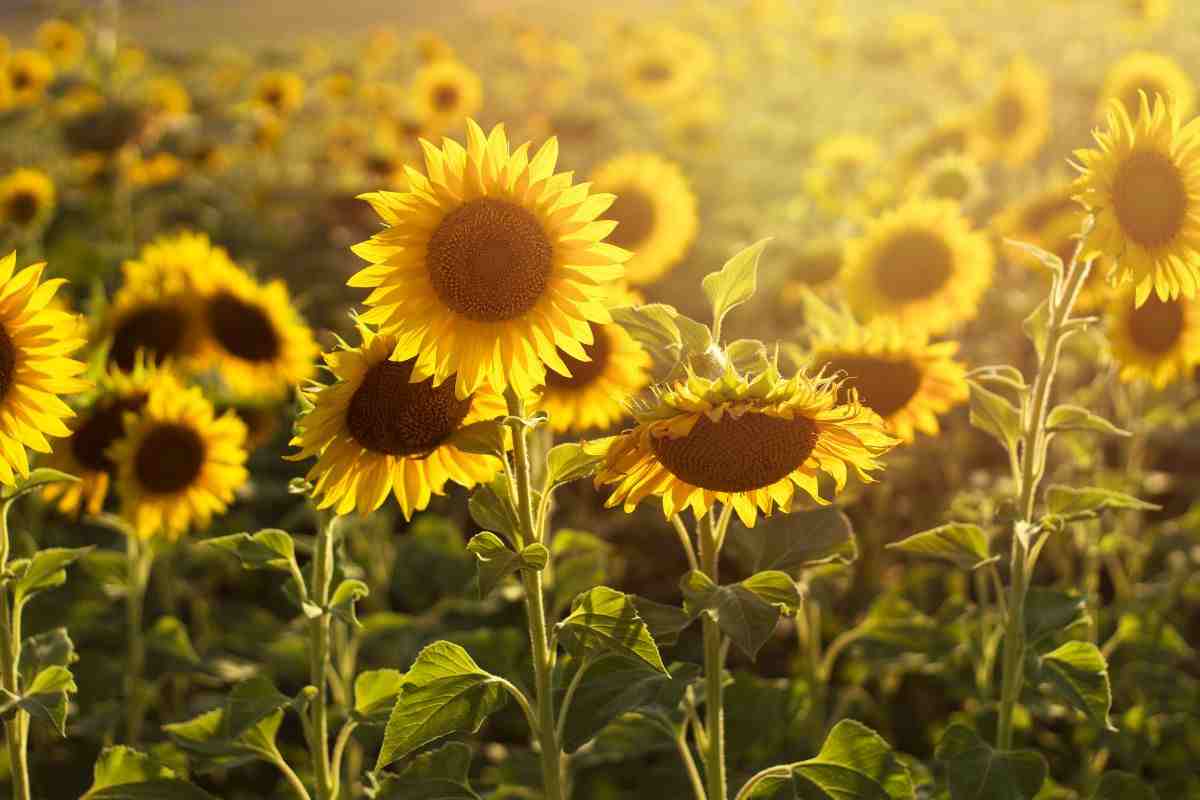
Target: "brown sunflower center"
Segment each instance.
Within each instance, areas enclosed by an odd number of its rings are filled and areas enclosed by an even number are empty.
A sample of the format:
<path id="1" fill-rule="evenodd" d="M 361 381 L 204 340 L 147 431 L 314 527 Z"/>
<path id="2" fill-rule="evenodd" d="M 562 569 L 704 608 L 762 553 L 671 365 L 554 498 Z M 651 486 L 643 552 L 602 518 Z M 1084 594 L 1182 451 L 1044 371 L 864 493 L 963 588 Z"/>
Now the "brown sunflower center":
<path id="1" fill-rule="evenodd" d="M 1186 322 L 1183 304 L 1178 299 L 1164 302 L 1152 295 L 1146 303 L 1132 312 L 1128 319 L 1128 332 L 1135 345 L 1144 352 L 1157 355 L 1167 353 L 1175 347 L 1184 331 Z"/>
<path id="2" fill-rule="evenodd" d="M 227 292 L 222 291 L 213 296 L 206 305 L 206 313 L 209 326 L 216 341 L 228 352 L 239 359 L 255 362 L 270 362 L 279 356 L 282 347 L 279 335 L 268 314 L 259 306 L 245 301 Z"/>
<path id="3" fill-rule="evenodd" d="M 457 86 L 450 84 L 442 84 L 435 87 L 432 93 L 432 104 L 435 110 L 445 113 L 458 107 L 459 103 L 460 94 Z"/>
<path id="4" fill-rule="evenodd" d="M 594 330 L 594 343 L 584 346 L 584 353 L 590 357 L 591 361 L 582 361 L 560 351 L 563 360 L 571 373 L 571 377 L 565 377 L 552 370 L 547 371 L 546 383 L 548 388 L 559 389 L 580 389 L 590 385 L 603 374 L 611 358 L 611 344 L 608 336 L 602 329 Z"/>
<path id="5" fill-rule="evenodd" d="M 956 169 L 947 169 L 936 172 L 930 180 L 929 185 L 931 194 L 936 197 L 957 200 L 963 200 L 968 194 L 971 187 L 969 178 L 963 171 Z"/>
<path id="6" fill-rule="evenodd" d="M 116 469 L 107 452 L 111 445 L 124 435 L 123 417 L 125 413 L 140 411 L 148 401 L 145 393 L 139 393 L 126 397 L 112 398 L 98 402 L 72 435 L 70 442 L 71 451 L 77 461 L 86 469 L 111 473 Z"/>
<path id="7" fill-rule="evenodd" d="M 640 65 L 637 74 L 640 80 L 647 83 L 659 83 L 667 81 L 672 76 L 672 71 L 666 63 L 659 61 L 647 61 Z"/>
<path id="8" fill-rule="evenodd" d="M 828 371 L 845 373 L 847 380 L 843 387 L 856 389 L 861 402 L 884 418 L 889 417 L 905 407 L 917 393 L 921 386 L 922 376 L 921 370 L 910 361 L 858 356 L 845 356 L 832 358 L 827 365 Z M 844 395 L 842 401 L 847 399 Z"/>
<path id="9" fill-rule="evenodd" d="M 617 198 L 604 216 L 608 219 L 614 220 L 619 223 L 607 240 L 621 248 L 634 250 L 646 241 L 654 229 L 656 218 L 656 213 L 653 201 L 645 192 L 632 187 L 616 192 Z"/>
<path id="10" fill-rule="evenodd" d="M 479 322 L 498 322 L 518 317 L 533 308 L 546 290 L 554 265 L 553 247 L 537 218 L 529 211 L 513 203 L 495 198 L 483 197 L 471 201 L 447 215 L 430 236 L 426 259 L 432 285 L 439 298 L 454 312 Z"/>
<path id="11" fill-rule="evenodd" d="M 882 293 L 895 300 L 907 302 L 929 297 L 942 288 L 953 272 L 953 253 L 945 241 L 934 232 L 914 230 L 900 233 L 892 237 L 880 250 L 876 259 L 875 275 L 878 286 Z"/>
<path id="12" fill-rule="evenodd" d="M 1164 154 L 1151 150 L 1139 150 L 1129 155 L 1117 170 L 1112 186 L 1113 208 L 1122 229 L 1136 244 L 1149 248 L 1164 245 L 1178 235 L 1184 225 L 1189 208 L 1188 189 L 1176 164 Z"/>
<path id="13" fill-rule="evenodd" d="M 40 206 L 37 196 L 32 191 L 20 190 L 11 195 L 8 202 L 8 215 L 12 222 L 19 226 L 25 226 L 31 223 L 37 216 Z"/>
<path id="14" fill-rule="evenodd" d="M 689 433 L 678 438 L 652 438 L 652 447 L 660 462 L 676 477 L 692 485 L 713 491 L 740 492 L 767 487 L 786 477 L 809 458 L 819 439 L 819 430 L 812 420 L 799 415 L 789 420 L 753 411 L 736 418 L 727 413 L 716 422 L 703 415 Z"/>
<path id="15" fill-rule="evenodd" d="M 17 363 L 17 350 L 15 345 L 4 326 L 0 324 L 0 401 L 6 397 L 14 382 Z"/>
<path id="16" fill-rule="evenodd" d="M 447 380 L 435 388 L 431 379 L 416 383 L 410 382 L 413 360 L 403 362 L 383 361 L 370 368 L 352 397 L 347 409 L 346 422 L 348 430 L 358 443 L 370 451 L 395 456 L 418 456 L 430 453 L 458 429 L 471 408 L 471 397 L 459 401 L 455 395 L 455 380 Z"/>
<path id="17" fill-rule="evenodd" d="M 270 87 L 263 92 L 263 102 L 270 107 L 277 110 L 282 107 L 284 100 L 284 95 L 282 90 L 277 87 Z"/>
<path id="18" fill-rule="evenodd" d="M 12 88 L 19 91 L 29 88 L 34 82 L 32 74 L 24 68 L 18 67 L 11 72 L 10 80 Z"/>
<path id="19" fill-rule="evenodd" d="M 992 110 L 992 115 L 995 132 L 1001 136 L 1009 136 L 1019 131 L 1025 122 L 1026 118 L 1026 108 L 1020 96 L 1010 92 L 1005 92 L 995 99 Z"/>
<path id="20" fill-rule="evenodd" d="M 125 316 L 116 327 L 109 357 L 121 370 L 128 371 L 134 369 L 137 351 L 143 350 L 152 355 L 156 364 L 182 351 L 187 327 L 187 319 L 184 311 L 175 305 L 157 304 L 143 307 Z"/>
<path id="21" fill-rule="evenodd" d="M 153 494 L 172 494 L 187 488 L 195 482 L 202 472 L 206 453 L 205 443 L 197 432 L 190 426 L 177 423 L 164 423 L 154 428 L 145 436 L 135 456 L 134 472 L 139 483 L 147 491 Z"/>

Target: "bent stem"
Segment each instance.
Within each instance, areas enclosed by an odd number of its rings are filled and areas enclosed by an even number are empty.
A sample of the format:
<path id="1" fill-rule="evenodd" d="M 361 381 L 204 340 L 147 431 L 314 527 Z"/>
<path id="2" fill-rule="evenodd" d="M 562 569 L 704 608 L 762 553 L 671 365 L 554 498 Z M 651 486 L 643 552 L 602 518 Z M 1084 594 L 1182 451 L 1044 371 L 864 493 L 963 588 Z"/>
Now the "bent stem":
<path id="1" fill-rule="evenodd" d="M 1091 267 L 1091 261 L 1080 258 L 1087 231 L 1080 238 L 1064 275 L 1055 275 L 1048 301 L 1048 318 L 1044 345 L 1039 350 L 1039 367 L 1028 401 L 1023 404 L 1022 427 L 1016 478 L 1019 492 L 1019 520 L 1015 523 L 1010 561 L 1010 585 L 1008 594 L 1006 627 L 1004 636 L 1002 680 L 996 745 L 1001 749 L 1011 749 L 1013 741 L 1013 716 L 1023 686 L 1025 647 L 1025 603 L 1030 580 L 1043 539 L 1035 542 L 1038 531 L 1034 518 L 1038 488 L 1045 473 L 1047 444 L 1046 422 L 1053 383 L 1063 343 L 1070 332 L 1067 327 L 1077 297 Z"/>
<path id="2" fill-rule="evenodd" d="M 337 516 L 319 522 L 312 566 L 312 582 L 311 599 L 323 612 L 312 620 L 310 627 L 310 681 L 316 690 L 311 707 L 310 730 L 310 753 L 313 764 L 317 800 L 330 800 L 335 796 L 328 745 L 329 737 L 328 704 L 330 652 L 331 615 L 328 610 L 333 574 L 335 528 Z"/>
<path id="3" fill-rule="evenodd" d="M 0 589 L 0 675 L 4 689 L 20 697 L 19 675 L 18 671 L 21 653 L 21 608 L 17 606 L 10 608 L 8 588 L 4 587 Z M 4 723 L 10 762 L 12 791 L 14 800 L 31 800 L 31 789 L 27 756 L 27 740 L 29 721 L 28 713 L 20 709 Z M 0 507 L 0 574 L 6 570 L 10 549 L 8 516 L 12 500 L 6 500 Z"/>
<path id="4" fill-rule="evenodd" d="M 127 706 L 125 742 L 133 747 L 139 742 L 146 712 L 142 686 L 146 655 L 144 631 L 144 615 L 145 599 L 154 557 L 153 549 L 149 542 L 144 542 L 132 531 L 128 531 L 125 537 L 129 584 L 125 604 L 126 618 L 127 658 L 125 679 L 125 695 Z"/>

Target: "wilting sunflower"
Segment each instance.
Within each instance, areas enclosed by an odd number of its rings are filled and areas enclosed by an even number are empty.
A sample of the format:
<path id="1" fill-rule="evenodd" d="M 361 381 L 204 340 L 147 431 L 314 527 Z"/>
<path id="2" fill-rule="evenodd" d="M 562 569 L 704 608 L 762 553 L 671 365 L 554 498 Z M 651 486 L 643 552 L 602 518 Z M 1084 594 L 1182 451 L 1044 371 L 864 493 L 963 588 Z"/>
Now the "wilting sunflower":
<path id="1" fill-rule="evenodd" d="M 1111 67 L 1106 76 L 1097 107 L 1097 116 L 1104 119 L 1113 100 L 1120 102 L 1131 116 L 1140 109 L 1140 96 L 1143 92 L 1149 99 L 1159 95 L 1174 103 L 1177 115 L 1187 117 L 1194 107 L 1196 90 L 1195 82 L 1184 68 L 1174 59 L 1162 53 L 1138 51 L 1124 56 Z"/>
<path id="2" fill-rule="evenodd" d="M 636 101 L 659 106 L 670 106 L 678 104 L 698 93 L 708 78 L 715 60 L 711 48 L 705 40 L 694 34 L 674 28 L 663 26 L 637 31 L 617 49 L 619 79 L 626 93 Z"/>
<path id="3" fill-rule="evenodd" d="M 887 320 L 860 326 L 846 316 L 840 325 L 819 330 L 810 345 L 811 369 L 845 378 L 841 391 L 855 390 L 861 403 L 877 413 L 885 422 L 889 431 L 905 442 L 913 442 L 918 432 L 936 436 L 939 431 L 938 416 L 966 401 L 968 394 L 965 366 L 953 359 L 959 343 L 951 341 L 931 343 L 925 334 L 908 332 Z"/>
<path id="4" fill-rule="evenodd" d="M 260 76 L 254 91 L 254 102 L 261 107 L 281 117 L 286 117 L 299 109 L 303 102 L 305 90 L 304 80 L 298 74 L 287 71 L 271 71 Z"/>
<path id="5" fill-rule="evenodd" d="M 63 421 L 74 413 L 58 396 L 87 390 L 91 383 L 79 377 L 86 365 L 68 356 L 84 344 L 75 315 L 49 307 L 56 291 L 65 282 L 58 278 L 39 284 L 45 264 L 35 264 L 15 273 L 16 252 L 0 260 L 0 483 L 9 486 L 30 473 L 26 447 L 42 454 L 52 450 L 46 437 L 63 437 L 71 433 Z"/>
<path id="6" fill-rule="evenodd" d="M 54 185 L 49 176 L 40 170 L 23 168 L 13 171 L 0 180 L 0 220 L 18 230 L 25 231 L 37 227 L 48 219 L 54 210 L 56 194 Z"/>
<path id="7" fill-rule="evenodd" d="M 850 467 L 865 481 L 871 480 L 869 473 L 880 468 L 877 458 L 898 442 L 884 431 L 882 420 L 850 394 L 849 403 L 840 404 L 838 383 L 830 378 L 811 378 L 801 373 L 785 381 L 773 368 L 751 379 L 729 371 L 713 381 L 693 374 L 658 393 L 654 401 L 633 409 L 637 426 L 615 437 L 591 443 L 590 447 L 604 452 L 604 462 L 596 478 L 596 485 L 616 484 L 605 506 L 622 505 L 627 512 L 650 495 L 660 496 L 666 517 L 690 507 L 696 516 L 706 513 L 716 503 L 731 504 L 745 525 L 753 527 L 759 511 L 770 516 L 776 505 L 789 512 L 797 489 L 823 504 L 818 477 L 822 471 L 833 478 L 838 491 L 844 487 Z"/>
<path id="8" fill-rule="evenodd" d="M 410 90 L 413 114 L 424 128 L 436 131 L 443 131 L 461 124 L 466 119 L 477 113 L 482 104 L 483 94 L 482 82 L 475 72 L 458 61 L 445 59 L 434 61 L 418 70 Z"/>
<path id="9" fill-rule="evenodd" d="M 153 388 L 140 411 L 126 411 L 123 436 L 108 449 L 109 456 L 116 467 L 116 487 L 120 502 L 120 512 L 142 540 L 162 535 L 173 541 L 191 529 L 206 529 L 213 515 L 224 512 L 238 488 L 247 481 L 245 440 L 246 426 L 231 410 L 217 417 L 212 406 L 197 386 L 183 390 L 164 385 Z"/>
<path id="10" fill-rule="evenodd" d="M 362 345 L 343 348 L 323 356 L 336 381 L 327 385 L 318 384 L 303 393 L 311 407 L 298 419 L 292 445 L 301 449 L 290 460 L 319 459 L 306 476 L 313 482 L 319 508 L 334 508 L 337 514 L 373 512 L 393 493 L 407 519 L 428 505 L 432 495 L 442 495 L 448 481 L 467 486 L 490 479 L 502 465 L 493 457 L 467 454 L 446 441 L 463 426 L 504 414 L 504 400 L 484 389 L 459 399 L 450 380 L 434 387 L 432 379 L 414 381 L 415 360 L 388 360 L 397 345 L 395 337 L 375 334 L 361 327 Z"/>
<path id="11" fill-rule="evenodd" d="M 1161 389 L 1175 380 L 1189 376 L 1200 363 L 1200 302 L 1179 297 L 1163 300 L 1152 295 L 1140 306 L 1135 305 L 1132 290 L 1115 294 L 1106 310 L 1107 328 L 1114 357 L 1121 366 L 1120 378 L 1126 381 L 1147 380 L 1156 388 Z"/>
<path id="12" fill-rule="evenodd" d="M 203 369 L 212 369 L 236 397 L 276 399 L 312 376 L 319 350 L 310 330 L 296 310 L 285 283 L 276 279 L 262 286 L 239 268 L 212 271 L 198 276 L 198 313 L 204 333 L 194 362 Z"/>
<path id="13" fill-rule="evenodd" d="M 139 413 L 145 406 L 151 391 L 183 392 L 184 388 L 169 371 L 138 363 L 130 373 L 111 366 L 100 378 L 96 388 L 70 425 L 71 435 L 45 459 L 42 465 L 78 477 L 77 482 L 51 484 L 42 493 L 47 502 L 55 502 L 61 512 L 71 515 L 86 513 L 93 515 L 101 512 L 117 467 L 109 454 L 110 447 L 124 435 L 126 413 Z"/>
<path id="14" fill-rule="evenodd" d="M 919 196 L 952 201 L 965 208 L 974 208 L 988 194 L 983 169 L 975 159 L 959 154 L 947 154 L 934 159 L 919 172 L 908 185 L 909 196 Z"/>
<path id="15" fill-rule="evenodd" d="M 1153 291 L 1163 300 L 1195 297 L 1200 279 L 1200 119 L 1184 125 L 1178 113 L 1159 96 L 1152 105 L 1144 95 L 1135 121 L 1124 107 L 1115 101 L 1110 108 L 1106 131 L 1096 131 L 1097 149 L 1075 151 L 1080 174 L 1075 183 L 1078 198 L 1095 215 L 1095 227 L 1088 240 L 1088 249 L 1113 259 L 1121 277 L 1130 277 L 1136 287 L 1136 303 L 1140 306 Z"/>
<path id="16" fill-rule="evenodd" d="M 1036 157 L 1049 137 L 1050 129 L 1051 82 L 1043 70 L 1025 58 L 1017 58 L 1008 65 L 994 94 L 981 110 L 978 120 L 979 129 L 987 145 L 989 154 L 1013 167 L 1022 165 Z"/>
<path id="17" fill-rule="evenodd" d="M 419 382 L 432 376 L 436 385 L 455 374 L 457 396 L 463 399 L 487 383 L 500 393 L 509 385 L 525 394 L 541 383 L 545 364 L 561 374 L 570 374 L 557 351 L 585 360 L 584 345 L 593 343 L 590 323 L 605 324 L 611 320 L 605 303 L 610 285 L 621 277 L 629 252 L 602 241 L 615 223 L 596 219 L 614 202 L 611 194 L 590 195 L 588 184 L 571 186 L 571 173 L 554 173 L 558 143 L 552 138 L 531 158 L 528 143 L 511 152 L 502 125 L 487 135 L 469 120 L 467 149 L 447 138 L 440 149 L 422 140 L 428 177 L 411 168 L 409 193 L 376 192 L 365 196 L 389 227 L 353 249 L 372 265 L 350 279 L 350 286 L 372 288 L 362 320 L 396 336 L 395 361 L 415 360 L 412 378 Z"/>
<path id="18" fill-rule="evenodd" d="M 947 201 L 915 200 L 871 222 L 860 237 L 848 243 L 843 280 L 850 306 L 858 318 L 869 320 L 880 317 L 894 319 L 907 330 L 921 329 L 931 333 L 941 333 L 956 323 L 975 317 L 980 299 L 992 279 L 994 253 L 986 236 L 972 229 L 957 204 Z"/>
<path id="19" fill-rule="evenodd" d="M 606 218 L 618 222 L 617 227 L 608 236 L 608 241 L 633 253 L 625 268 L 625 277 L 630 283 L 642 285 L 652 283 L 662 277 L 684 257 L 696 234 L 698 226 L 696 199 L 688 181 L 677 165 L 653 153 L 633 152 L 613 158 L 599 165 L 592 174 L 592 189 L 617 196 L 605 214 Z"/>
<path id="20" fill-rule="evenodd" d="M 72 68 L 80 62 L 86 49 L 86 36 L 78 27 L 64 20 L 58 19 L 51 19 L 41 23 L 36 32 L 36 40 L 39 48 L 47 54 L 57 67 L 64 69 Z"/>
<path id="21" fill-rule="evenodd" d="M 49 58 L 39 51 L 26 49 L 14 52 L 3 67 L 11 93 L 9 99 L 12 105 L 21 107 L 33 105 L 41 99 L 47 87 L 54 78 L 54 67 Z"/>

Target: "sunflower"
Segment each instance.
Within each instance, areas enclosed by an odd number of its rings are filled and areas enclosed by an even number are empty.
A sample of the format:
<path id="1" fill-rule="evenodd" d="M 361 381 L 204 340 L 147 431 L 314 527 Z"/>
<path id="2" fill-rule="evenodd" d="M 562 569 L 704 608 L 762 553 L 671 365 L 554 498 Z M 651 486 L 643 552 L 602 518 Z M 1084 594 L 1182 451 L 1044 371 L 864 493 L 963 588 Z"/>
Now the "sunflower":
<path id="1" fill-rule="evenodd" d="M 440 131 L 459 125 L 466 119 L 477 113 L 482 104 L 483 95 L 482 82 L 475 72 L 457 60 L 445 59 L 431 62 L 417 71 L 410 90 L 413 113 L 423 126 L 431 130 Z"/>
<path id="2" fill-rule="evenodd" d="M 191 111 L 192 103 L 191 98 L 185 86 L 175 78 L 169 77 L 159 77 L 148 81 L 145 88 L 146 100 L 146 108 L 154 115 L 169 118 L 176 118 L 186 115 Z"/>
<path id="3" fill-rule="evenodd" d="M 961 154 L 974 157 L 984 152 L 985 144 L 978 129 L 974 115 L 962 109 L 946 114 L 907 143 L 900 154 L 899 163 L 902 174 L 910 177 L 937 157 L 950 154 Z"/>
<path id="4" fill-rule="evenodd" d="M 298 110 L 303 103 L 305 90 L 304 80 L 296 73 L 278 70 L 268 72 L 260 76 L 254 91 L 254 103 L 275 115 L 286 117 Z"/>
<path id="5" fill-rule="evenodd" d="M 1131 16 L 1133 22 L 1140 25 L 1145 24 L 1156 24 L 1162 22 L 1171 12 L 1174 0 L 1123 0 L 1123 6 Z"/>
<path id="6" fill-rule="evenodd" d="M 846 404 L 839 403 L 837 381 L 798 374 L 785 381 L 774 368 L 750 379 L 730 370 L 713 381 L 694 374 L 658 392 L 654 402 L 633 409 L 637 426 L 615 437 L 591 443 L 591 447 L 604 453 L 604 462 L 596 477 L 596 486 L 617 485 L 606 503 L 607 508 L 622 504 L 627 513 L 650 494 L 660 496 L 666 517 L 690 507 L 696 516 L 706 513 L 717 502 L 731 505 L 746 526 L 754 526 L 758 511 L 770 516 L 776 505 L 789 512 L 797 487 L 822 504 L 818 475 L 823 472 L 833 477 L 838 491 L 844 487 L 850 467 L 865 481 L 871 480 L 869 473 L 881 467 L 876 458 L 898 443 L 884 431 L 880 417 L 860 404 L 852 391 Z"/>
<path id="7" fill-rule="evenodd" d="M 412 377 L 417 382 L 433 377 L 435 385 L 456 374 L 456 395 L 463 399 L 486 383 L 499 393 L 510 385 L 523 394 L 541 383 L 545 364 L 563 375 L 570 374 L 557 350 L 586 361 L 582 346 L 593 342 L 590 323 L 605 324 L 611 320 L 605 303 L 609 285 L 621 277 L 628 252 L 602 241 L 615 224 L 595 219 L 614 202 L 610 194 L 589 195 L 588 184 L 572 186 L 570 173 L 554 173 L 558 143 L 552 138 L 531 158 L 528 143 L 511 152 L 502 125 L 487 135 L 469 120 L 467 149 L 447 138 L 440 149 L 422 140 L 428 175 L 409 169 L 410 192 L 376 192 L 365 196 L 389 227 L 353 249 L 372 265 L 351 278 L 350 286 L 372 288 L 362 320 L 396 336 L 395 361 L 415 360 Z"/>
<path id="8" fill-rule="evenodd" d="M 878 173 L 882 160 L 879 144 L 872 137 L 855 134 L 844 134 L 829 138 L 817 145 L 811 157 L 811 164 L 802 175 L 802 183 L 807 194 L 817 206 L 832 214 L 850 213 L 854 217 L 871 211 L 862 201 L 861 196 Z"/>
<path id="9" fill-rule="evenodd" d="M 39 48 L 47 54 L 57 67 L 69 70 L 80 62 L 86 49 L 86 37 L 78 27 L 64 20 L 58 19 L 51 19 L 41 23 L 36 32 L 36 40 Z"/>
<path id="10" fill-rule="evenodd" d="M 1108 332 L 1114 357 L 1121 366 L 1120 376 L 1123 381 L 1149 380 L 1156 389 L 1162 389 L 1175 380 L 1189 376 L 1200 363 L 1200 302 L 1179 297 L 1164 299 L 1153 296 L 1140 306 L 1135 305 L 1132 290 L 1126 290 L 1115 295 L 1107 307 Z"/>
<path id="11" fill-rule="evenodd" d="M 684 257 L 696 234 L 698 226 L 696 199 L 688 181 L 677 165 L 653 153 L 633 152 L 610 159 L 598 166 L 592 173 L 592 186 L 595 190 L 617 195 L 605 216 L 618 223 L 608 238 L 609 242 L 634 253 L 625 267 L 625 279 L 634 284 L 649 284 L 661 278 Z"/>
<path id="12" fill-rule="evenodd" d="M 151 391 L 182 392 L 183 387 L 171 372 L 138 362 L 130 373 L 111 366 L 100 378 L 83 411 L 72 420 L 70 436 L 45 459 L 42 465 L 76 476 L 77 482 L 52 484 L 43 490 L 43 497 L 49 502 L 56 502 L 60 511 L 71 516 L 85 512 L 94 516 L 101 512 L 117 467 L 109 454 L 109 448 L 124 435 L 125 415 L 130 412 L 139 413 L 145 406 Z"/>
<path id="13" fill-rule="evenodd" d="M 26 231 L 39 226 L 48 220 L 54 209 L 56 196 L 54 184 L 44 172 L 34 169 L 23 168 L 13 171 L 0 180 L 0 220 L 19 230 Z"/>
<path id="14" fill-rule="evenodd" d="M 465 453 L 445 441 L 463 426 L 504 414 L 504 400 L 484 389 L 459 399 L 450 381 L 436 387 L 431 379 L 415 381 L 416 360 L 397 361 L 388 359 L 398 346 L 396 337 L 376 334 L 362 326 L 360 346 L 324 354 L 325 361 L 336 380 L 331 384 L 314 386 L 303 393 L 310 407 L 298 420 L 291 444 L 300 450 L 287 458 L 298 461 L 317 456 L 317 463 L 307 472 L 320 508 L 333 507 L 338 514 L 373 512 L 393 493 L 406 518 L 427 506 L 432 495 L 443 495 L 448 481 L 467 486 L 490 479 L 501 466 L 496 458 Z"/>
<path id="15" fill-rule="evenodd" d="M 294 307 L 285 282 L 277 280 L 261 285 L 239 268 L 208 271 L 197 276 L 198 313 L 204 332 L 195 363 L 202 368 L 211 368 L 236 397 L 276 399 L 285 395 L 290 389 L 311 377 L 319 350 L 310 330 Z"/>
<path id="16" fill-rule="evenodd" d="M 1142 93 L 1151 98 L 1159 95 L 1173 102 L 1177 113 L 1181 118 L 1189 115 L 1194 107 L 1196 90 L 1195 82 L 1184 68 L 1173 58 L 1161 53 L 1138 51 L 1124 56 L 1111 67 L 1106 76 L 1097 109 L 1097 116 L 1104 119 L 1113 100 L 1120 102 L 1131 116 L 1140 109 L 1140 97 Z"/>
<path id="17" fill-rule="evenodd" d="M 956 323 L 975 317 L 981 297 L 991 281 L 995 256 L 986 235 L 973 230 L 958 205 L 949 201 L 915 200 L 871 222 L 860 237 L 848 243 L 843 282 L 851 308 L 857 317 L 869 320 L 880 317 L 894 319 L 907 329 L 919 328 L 930 333 L 941 333 Z"/>
<path id="18" fill-rule="evenodd" d="M 975 159 L 959 154 L 948 154 L 935 158 L 910 181 L 907 192 L 911 196 L 919 196 L 952 201 L 965 208 L 972 208 L 978 205 L 987 193 L 986 181 L 983 169 Z"/>
<path id="19" fill-rule="evenodd" d="M 1094 134 L 1099 148 L 1075 151 L 1080 174 L 1075 183 L 1078 198 L 1095 215 L 1095 226 L 1088 240 L 1089 253 L 1097 252 L 1114 260 L 1121 277 L 1131 277 L 1136 287 L 1136 304 L 1141 305 L 1154 290 L 1161 300 L 1195 296 L 1200 275 L 1200 121 L 1194 120 L 1185 126 L 1175 109 L 1158 96 L 1152 106 L 1144 94 L 1136 121 L 1124 107 L 1115 101 L 1110 107 L 1106 130 Z"/>
<path id="20" fill-rule="evenodd" d="M 39 101 L 54 77 L 54 67 L 49 58 L 39 51 L 26 49 L 14 52 L 3 66 L 10 91 L 9 102 L 14 106 L 23 107 L 32 105 Z"/>
<path id="21" fill-rule="evenodd" d="M 43 454 L 52 450 L 46 437 L 63 437 L 71 433 L 63 421 L 74 413 L 58 396 L 87 390 L 91 384 L 78 376 L 86 370 L 84 364 L 68 356 L 83 345 L 75 315 L 48 307 L 63 280 L 55 279 L 39 284 L 45 264 L 35 264 L 15 273 L 16 252 L 0 260 L 0 483 L 11 486 L 30 473 L 26 447 Z"/>
<path id="22" fill-rule="evenodd" d="M 627 95 L 639 102 L 659 106 L 676 105 L 700 92 L 712 71 L 715 59 L 711 48 L 705 40 L 691 33 L 670 27 L 657 27 L 636 32 L 618 51 L 618 71 L 621 83 Z"/>
<path id="23" fill-rule="evenodd" d="M 181 389 L 163 384 L 153 388 L 140 411 L 126 411 L 123 436 L 111 445 L 107 453 L 116 467 L 116 488 L 120 501 L 120 514 L 132 525 L 137 536 L 145 540 L 160 535 L 174 541 L 192 528 L 202 530 L 208 526 L 214 514 L 223 513 L 237 491 L 247 480 L 245 440 L 246 427 L 231 410 L 218 417 L 198 387 Z"/>
<path id="24" fill-rule="evenodd" d="M 1024 58 L 1017 58 L 1008 65 L 994 94 L 981 110 L 978 120 L 979 130 L 987 144 L 990 155 L 1013 167 L 1022 165 L 1036 157 L 1049 137 L 1050 127 L 1051 86 L 1049 78 L 1041 68 Z"/>
<path id="25" fill-rule="evenodd" d="M 886 319 L 861 326 L 848 317 L 842 317 L 840 325 L 819 328 L 810 345 L 811 367 L 827 373 L 846 377 L 841 391 L 856 390 L 860 401 L 883 419 L 889 431 L 905 442 L 915 441 L 917 431 L 935 436 L 940 432 L 937 416 L 966 401 L 968 394 L 965 367 L 953 359 L 959 343 L 951 341 L 931 343 L 924 333 L 909 333 Z"/>
<path id="26" fill-rule="evenodd" d="M 1072 220 L 1078 232 L 1087 213 L 1074 196 L 1076 190 L 1071 180 L 1053 180 L 1043 187 L 1017 199 L 999 212 L 991 221 L 991 228 L 1000 236 L 1040 245 L 1042 237 L 1046 230 L 1066 219 Z"/>

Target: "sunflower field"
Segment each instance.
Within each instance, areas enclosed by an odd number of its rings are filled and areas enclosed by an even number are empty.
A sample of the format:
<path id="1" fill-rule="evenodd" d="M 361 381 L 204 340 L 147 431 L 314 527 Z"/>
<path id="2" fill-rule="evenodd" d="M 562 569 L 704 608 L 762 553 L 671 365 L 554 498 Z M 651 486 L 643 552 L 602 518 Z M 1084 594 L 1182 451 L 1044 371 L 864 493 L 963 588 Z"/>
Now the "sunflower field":
<path id="1" fill-rule="evenodd" d="M 0 789 L 27 800 L 1200 800 L 1200 2 L 1193 0 L 469 0 L 424 1 L 8 0 L 0 14 Z"/>

